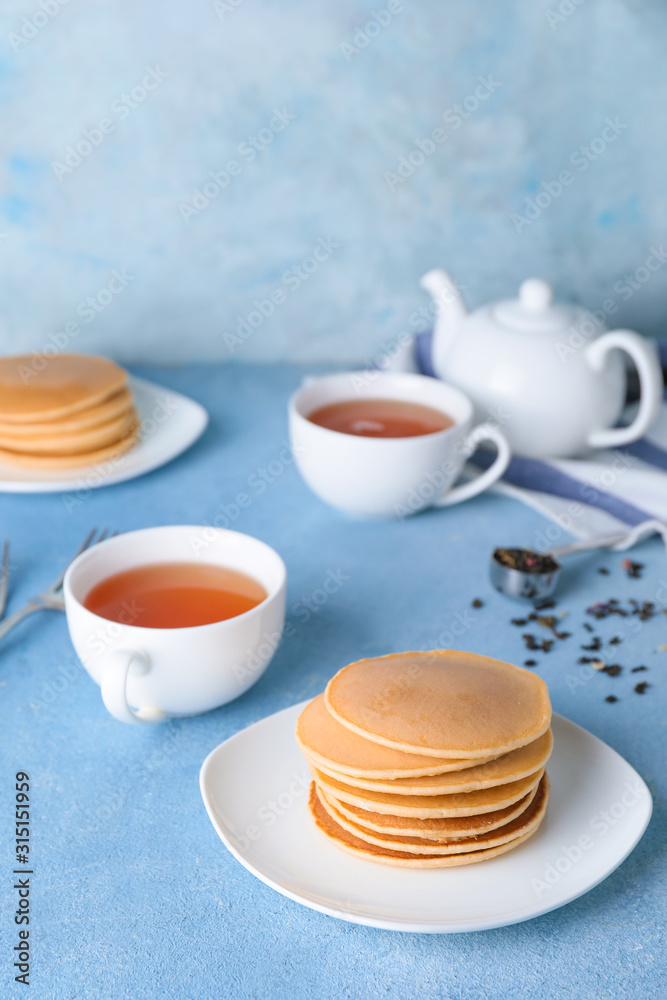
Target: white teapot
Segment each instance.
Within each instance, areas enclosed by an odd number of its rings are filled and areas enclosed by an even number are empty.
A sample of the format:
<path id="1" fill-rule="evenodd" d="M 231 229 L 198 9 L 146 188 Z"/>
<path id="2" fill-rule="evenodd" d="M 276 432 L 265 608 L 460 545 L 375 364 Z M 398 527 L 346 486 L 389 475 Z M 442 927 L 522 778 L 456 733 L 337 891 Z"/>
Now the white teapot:
<path id="1" fill-rule="evenodd" d="M 455 283 L 445 271 L 436 268 L 421 278 L 421 285 L 432 295 L 437 310 L 433 344 L 433 366 L 437 375 L 470 395 L 482 419 L 496 419 L 515 453 L 533 457 L 575 457 L 592 449 L 622 446 L 642 436 L 656 419 L 662 401 L 663 381 L 655 347 L 636 332 L 621 329 L 608 332 L 592 314 L 577 306 L 553 304 L 550 284 L 536 278 L 525 281 L 520 287 L 519 298 L 490 304 L 468 314 Z M 625 428 L 614 427 L 623 409 L 626 393 L 626 373 L 621 351 L 628 354 L 638 369 L 641 396 L 634 420 Z"/>

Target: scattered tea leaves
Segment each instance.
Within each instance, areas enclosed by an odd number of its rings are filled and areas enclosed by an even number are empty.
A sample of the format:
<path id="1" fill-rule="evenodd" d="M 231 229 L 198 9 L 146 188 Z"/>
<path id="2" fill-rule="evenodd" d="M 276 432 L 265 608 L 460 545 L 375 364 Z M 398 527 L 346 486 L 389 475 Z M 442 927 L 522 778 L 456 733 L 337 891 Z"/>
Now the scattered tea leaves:
<path id="1" fill-rule="evenodd" d="M 554 616 L 550 616 L 536 615 L 535 618 L 537 624 L 550 630 L 557 639 L 561 640 L 569 637 L 571 633 L 565 632 L 559 632 L 556 627 L 558 623 L 558 619 Z"/>
<path id="2" fill-rule="evenodd" d="M 641 578 L 641 575 L 644 568 L 644 564 L 637 562 L 635 562 L 628 558 L 625 558 L 622 562 L 623 567 L 626 571 L 628 577 L 631 578 L 637 579 Z"/>
<path id="3" fill-rule="evenodd" d="M 612 614 L 616 614 L 623 617 L 627 617 L 628 612 L 623 609 L 618 607 L 618 601 L 613 599 L 605 603 L 603 602 L 598 602 L 587 609 L 587 613 L 598 619 L 604 619 L 608 617 Z"/>
<path id="4" fill-rule="evenodd" d="M 531 651 L 538 651 L 549 652 L 554 644 L 554 640 L 546 640 L 548 639 L 538 640 L 533 634 L 523 634 L 522 638 L 524 639 L 527 649 Z"/>

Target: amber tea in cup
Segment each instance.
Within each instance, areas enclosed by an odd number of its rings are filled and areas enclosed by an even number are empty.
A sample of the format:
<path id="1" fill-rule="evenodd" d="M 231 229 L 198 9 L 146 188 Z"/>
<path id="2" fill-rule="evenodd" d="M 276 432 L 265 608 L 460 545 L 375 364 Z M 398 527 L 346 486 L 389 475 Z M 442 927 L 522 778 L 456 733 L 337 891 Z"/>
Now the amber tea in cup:
<path id="1" fill-rule="evenodd" d="M 261 584 L 245 573 L 214 564 L 173 562 L 152 564 L 132 568 L 107 577 L 92 587 L 82 602 L 88 610 L 101 617 L 121 624 L 163 629 L 201 626 L 234 618 L 252 609 L 266 599 L 268 593 Z"/>
<path id="2" fill-rule="evenodd" d="M 381 438 L 400 438 L 421 436 L 438 432 L 453 426 L 454 420 L 447 414 L 435 408 L 418 403 L 399 399 L 361 398 L 340 401 L 317 408 L 306 417 L 309 421 L 327 429 L 350 435 Z"/>
<path id="3" fill-rule="evenodd" d="M 450 506 L 484 491 L 502 475 L 510 459 L 509 445 L 493 424 L 473 426 L 474 405 L 462 392 L 438 379 L 411 373 L 382 371 L 364 372 L 351 371 L 306 379 L 290 398 L 288 405 L 290 439 L 296 463 L 307 484 L 318 497 L 344 513 L 365 518 L 405 517 L 429 506 Z M 462 484 L 454 485 L 468 455 L 472 454 L 483 440 L 495 443 L 497 458 L 484 472 Z"/>

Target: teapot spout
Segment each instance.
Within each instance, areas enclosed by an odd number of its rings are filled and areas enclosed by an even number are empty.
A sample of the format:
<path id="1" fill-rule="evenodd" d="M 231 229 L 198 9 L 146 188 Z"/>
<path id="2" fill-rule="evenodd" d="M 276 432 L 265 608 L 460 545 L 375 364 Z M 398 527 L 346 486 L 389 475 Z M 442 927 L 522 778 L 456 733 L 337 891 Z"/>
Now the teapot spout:
<path id="1" fill-rule="evenodd" d="M 433 354 L 433 362 L 438 376 L 444 376 L 443 363 L 452 344 L 459 332 L 461 323 L 467 311 L 461 295 L 453 278 L 444 269 L 433 269 L 425 274 L 420 281 L 420 286 L 431 294 L 435 311 Z"/>

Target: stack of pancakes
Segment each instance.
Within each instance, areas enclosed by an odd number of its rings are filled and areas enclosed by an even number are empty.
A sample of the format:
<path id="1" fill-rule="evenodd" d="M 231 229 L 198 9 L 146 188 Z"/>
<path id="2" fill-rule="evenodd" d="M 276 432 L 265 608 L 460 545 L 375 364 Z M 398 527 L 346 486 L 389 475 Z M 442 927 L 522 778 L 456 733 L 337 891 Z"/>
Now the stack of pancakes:
<path id="1" fill-rule="evenodd" d="M 90 465 L 113 458 L 130 449 L 138 440 L 139 422 L 125 370 L 105 358 L 72 354 L 59 354 L 44 360 L 38 371 L 33 356 L 14 356 L 0 360 L 0 461 L 36 469 L 63 469 Z"/>
<path id="2" fill-rule="evenodd" d="M 295 737 L 311 768 L 310 810 L 319 829 L 339 847 L 355 855 L 387 864 L 412 867 L 440 867 L 469 864 L 505 853 L 527 840 L 538 828 L 546 812 L 549 789 L 545 766 L 552 750 L 551 709 L 547 686 L 534 673 L 494 659 L 459 652 L 435 651 L 398 654 L 356 662 L 342 669 L 299 716 Z"/>

